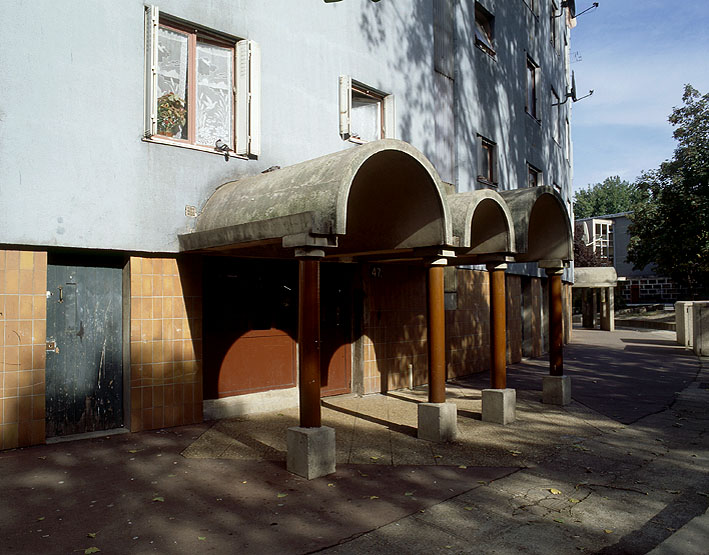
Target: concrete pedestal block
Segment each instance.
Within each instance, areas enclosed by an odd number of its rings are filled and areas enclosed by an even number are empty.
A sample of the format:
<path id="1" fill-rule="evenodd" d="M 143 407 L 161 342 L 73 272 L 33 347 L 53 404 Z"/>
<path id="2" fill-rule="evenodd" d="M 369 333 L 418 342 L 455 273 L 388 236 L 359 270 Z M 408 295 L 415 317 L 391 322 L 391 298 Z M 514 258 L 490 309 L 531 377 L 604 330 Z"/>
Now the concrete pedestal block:
<path id="1" fill-rule="evenodd" d="M 418 438 L 436 442 L 443 442 L 456 440 L 457 434 L 457 406 L 453 403 L 420 403 L 418 406 Z"/>
<path id="2" fill-rule="evenodd" d="M 505 425 L 515 421 L 516 395 L 516 389 L 507 388 L 505 389 L 486 389 L 482 390 L 482 421 L 491 422 Z"/>
<path id="3" fill-rule="evenodd" d="M 544 376 L 543 381 L 542 402 L 546 404 L 563 405 L 571 404 L 571 381 L 569 376 Z"/>
<path id="4" fill-rule="evenodd" d="M 675 303 L 675 317 L 676 327 L 677 343 L 686 347 L 692 347 L 693 343 L 692 336 L 693 336 L 692 301 L 679 301 Z"/>
<path id="5" fill-rule="evenodd" d="M 693 343 L 693 352 L 699 356 L 709 356 L 709 302 L 694 302 L 692 306 L 693 328 L 693 335 L 692 339 Z"/>
<path id="6" fill-rule="evenodd" d="M 323 426 L 318 428 L 312 428 L 292 427 L 287 430 L 287 470 L 309 480 L 334 473 L 336 468 L 336 453 L 335 430 L 329 427 Z"/>

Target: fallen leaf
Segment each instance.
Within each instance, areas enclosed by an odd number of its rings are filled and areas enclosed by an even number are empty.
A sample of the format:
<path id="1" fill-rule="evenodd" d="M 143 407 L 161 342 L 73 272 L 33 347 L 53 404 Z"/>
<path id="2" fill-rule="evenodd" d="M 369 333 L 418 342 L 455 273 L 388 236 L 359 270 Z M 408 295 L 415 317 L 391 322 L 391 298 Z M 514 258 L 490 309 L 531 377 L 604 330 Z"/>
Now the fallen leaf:
<path id="1" fill-rule="evenodd" d="M 403 495 L 408 496 L 413 496 L 413 492 L 405 492 L 405 494 Z"/>
<path id="2" fill-rule="evenodd" d="M 465 465 L 459 465 L 458 468 L 461 469 L 467 469 L 467 466 Z"/>
<path id="3" fill-rule="evenodd" d="M 138 450 L 136 449 L 132 449 L 128 451 L 128 452 L 133 454 L 138 452 Z"/>
<path id="4" fill-rule="evenodd" d="M 164 498 L 161 496 L 157 496 L 152 499 L 153 502 L 164 502 Z"/>
<path id="5" fill-rule="evenodd" d="M 278 493 L 277 496 L 277 498 L 282 498 L 287 497 L 288 494 L 284 493 Z"/>
<path id="6" fill-rule="evenodd" d="M 377 460 L 380 458 L 376 456 L 370 456 L 370 459 L 373 460 Z"/>
<path id="7" fill-rule="evenodd" d="M 38 521 L 42 521 L 46 518 L 43 516 L 42 517 L 38 517 L 37 520 Z"/>
<path id="8" fill-rule="evenodd" d="M 380 499 L 379 498 L 379 497 L 375 495 L 371 495 L 373 496 L 370 496 L 370 500 Z"/>
<path id="9" fill-rule="evenodd" d="M 207 540 L 205 539 L 207 538 L 203 536 L 199 536 L 198 539 L 198 540 L 203 541 Z"/>
<path id="10" fill-rule="evenodd" d="M 45 456 L 39 456 L 38 459 L 45 460 L 46 460 L 47 457 Z"/>
<path id="11" fill-rule="evenodd" d="M 168 477 L 176 477 L 176 475 L 174 474 L 168 474 Z"/>
<path id="12" fill-rule="evenodd" d="M 521 454 L 521 451 L 513 450 L 509 450 L 509 453 L 513 455 L 513 456 L 517 456 L 517 455 Z"/>
<path id="13" fill-rule="evenodd" d="M 84 553 L 85 555 L 89 555 L 95 553 L 97 553 L 101 551 L 98 547 L 93 546 L 86 549 L 85 549 Z"/>
<path id="14" fill-rule="evenodd" d="M 327 486 L 330 487 L 335 487 L 335 484 L 333 483 L 328 483 Z"/>
<path id="15" fill-rule="evenodd" d="M 468 506 L 467 506 L 463 508 L 465 509 L 463 510 L 471 511 L 475 508 Z"/>
<path id="16" fill-rule="evenodd" d="M 248 482 L 245 480 L 241 482 L 243 483 L 241 484 L 245 484 Z"/>
<path id="17" fill-rule="evenodd" d="M 358 471 L 361 477 L 368 477 L 368 474 L 364 473 L 360 471 Z"/>
<path id="18" fill-rule="evenodd" d="M 92 532 L 88 533 L 87 532 L 87 537 L 90 538 L 96 538 L 96 533 Z"/>
<path id="19" fill-rule="evenodd" d="M 560 495 L 562 492 L 559 490 L 555 488 L 549 488 L 549 492 L 554 495 Z"/>
<path id="20" fill-rule="evenodd" d="M 432 456 L 435 458 L 443 458 L 443 456 L 441 455 L 436 454 Z"/>
<path id="21" fill-rule="evenodd" d="M 613 533 L 613 530 L 608 529 L 604 529 L 604 532 L 607 534 L 609 534 Z"/>
<path id="22" fill-rule="evenodd" d="M 478 480 L 477 483 L 485 485 L 487 485 L 487 481 L 483 480 Z"/>
<path id="23" fill-rule="evenodd" d="M 563 523 L 564 521 L 562 519 L 556 518 L 552 520 L 556 521 L 554 522 Z"/>
<path id="24" fill-rule="evenodd" d="M 579 503 L 580 501 L 579 499 L 571 498 L 569 498 L 569 502 L 574 503 Z"/>

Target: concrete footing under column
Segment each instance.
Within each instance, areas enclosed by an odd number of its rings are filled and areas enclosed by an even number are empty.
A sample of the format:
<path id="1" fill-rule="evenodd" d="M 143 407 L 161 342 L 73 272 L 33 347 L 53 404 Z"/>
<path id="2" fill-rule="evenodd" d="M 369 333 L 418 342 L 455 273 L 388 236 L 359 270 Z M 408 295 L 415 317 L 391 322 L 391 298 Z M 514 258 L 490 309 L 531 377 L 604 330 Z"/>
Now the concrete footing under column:
<path id="1" fill-rule="evenodd" d="M 315 428 L 292 427 L 287 430 L 287 470 L 309 480 L 334 473 L 336 469 L 336 453 L 335 430 L 331 427 L 322 426 Z"/>
<path id="2" fill-rule="evenodd" d="M 418 438 L 436 442 L 443 442 L 456 440 L 457 434 L 457 406 L 453 403 L 420 403 L 418 406 Z"/>
<path id="3" fill-rule="evenodd" d="M 571 381 L 569 376 L 543 376 L 543 382 L 542 401 L 546 404 L 563 405 L 571 404 Z"/>
<path id="4" fill-rule="evenodd" d="M 516 389 L 506 388 L 504 389 L 486 389 L 482 390 L 482 421 L 496 423 L 505 425 L 515 421 L 516 395 Z"/>

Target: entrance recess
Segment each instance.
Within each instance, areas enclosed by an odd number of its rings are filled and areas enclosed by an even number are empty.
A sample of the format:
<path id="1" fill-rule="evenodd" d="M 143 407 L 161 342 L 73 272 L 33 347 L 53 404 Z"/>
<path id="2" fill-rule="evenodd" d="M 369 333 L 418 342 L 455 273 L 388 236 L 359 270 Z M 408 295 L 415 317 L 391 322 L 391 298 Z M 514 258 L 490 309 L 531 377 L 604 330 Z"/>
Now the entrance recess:
<path id="1" fill-rule="evenodd" d="M 49 256 L 47 274 L 47 299 L 46 412 L 46 436 L 51 437 L 111 429 L 123 426 L 122 327 L 122 260 L 83 259 Z"/>

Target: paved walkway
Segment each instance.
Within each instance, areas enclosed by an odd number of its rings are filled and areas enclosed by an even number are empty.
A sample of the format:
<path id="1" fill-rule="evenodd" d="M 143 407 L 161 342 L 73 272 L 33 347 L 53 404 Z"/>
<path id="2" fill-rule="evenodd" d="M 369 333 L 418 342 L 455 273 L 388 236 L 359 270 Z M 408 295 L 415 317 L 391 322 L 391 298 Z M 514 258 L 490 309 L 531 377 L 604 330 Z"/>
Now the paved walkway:
<path id="1" fill-rule="evenodd" d="M 565 408 L 540 404 L 541 377 L 547 372 L 543 359 L 510 366 L 509 385 L 518 389 L 517 422 L 507 427 L 481 422 L 481 388 L 488 386 L 485 375 L 449 384 L 448 397 L 458 405 L 460 439 L 454 444 L 432 444 L 415 438 L 416 404 L 425 398 L 425 391 L 404 391 L 383 395 L 324 399 L 323 421 L 337 430 L 338 472 L 310 482 L 285 472 L 285 429 L 298 421 L 294 410 L 186 427 L 50 445 L 0 453 L 0 534 L 3 553 L 78 553 L 95 546 L 103 553 L 179 553 L 192 552 L 305 553 L 324 550 L 335 553 L 567 553 L 574 552 L 621 553 L 692 553 L 708 541 L 709 469 L 709 365 L 673 343 L 673 332 L 620 330 L 615 332 L 575 330 L 573 343 L 565 350 L 566 372 L 571 376 L 574 402 Z"/>

